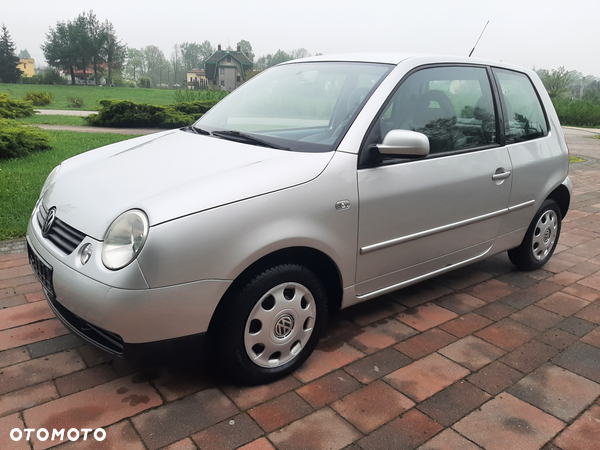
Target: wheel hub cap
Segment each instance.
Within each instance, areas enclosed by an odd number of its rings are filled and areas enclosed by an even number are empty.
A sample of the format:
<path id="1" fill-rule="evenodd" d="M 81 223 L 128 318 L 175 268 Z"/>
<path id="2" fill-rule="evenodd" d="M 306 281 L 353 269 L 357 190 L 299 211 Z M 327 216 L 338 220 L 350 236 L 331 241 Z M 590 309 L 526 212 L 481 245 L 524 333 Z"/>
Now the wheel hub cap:
<path id="1" fill-rule="evenodd" d="M 277 338 L 282 339 L 290 335 L 293 329 L 294 325 L 294 319 L 290 314 L 285 314 L 276 321 L 274 329 L 274 333 Z"/>

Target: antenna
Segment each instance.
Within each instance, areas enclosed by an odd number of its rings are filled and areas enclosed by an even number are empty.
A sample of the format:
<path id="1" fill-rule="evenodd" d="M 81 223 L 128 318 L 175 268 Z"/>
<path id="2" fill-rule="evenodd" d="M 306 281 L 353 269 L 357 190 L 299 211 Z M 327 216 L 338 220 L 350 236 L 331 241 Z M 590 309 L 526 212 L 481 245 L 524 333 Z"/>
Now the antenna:
<path id="1" fill-rule="evenodd" d="M 486 29 L 489 23 L 489 20 L 488 20 L 485 25 L 482 32 L 481 33 L 474 46 L 469 55 L 470 58 L 472 55 L 478 43 Z"/>

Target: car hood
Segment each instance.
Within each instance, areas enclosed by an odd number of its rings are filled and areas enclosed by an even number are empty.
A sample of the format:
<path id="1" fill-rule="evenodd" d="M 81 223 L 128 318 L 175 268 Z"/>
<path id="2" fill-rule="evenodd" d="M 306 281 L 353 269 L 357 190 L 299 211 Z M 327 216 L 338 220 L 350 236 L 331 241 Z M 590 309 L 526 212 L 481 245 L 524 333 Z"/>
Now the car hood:
<path id="1" fill-rule="evenodd" d="M 49 208 L 55 206 L 60 219 L 80 231 L 100 241 L 111 222 L 120 214 L 130 209 L 139 208 L 146 212 L 151 226 L 183 216 L 301 184 L 317 177 L 324 170 L 334 153 L 304 153 L 280 150 L 239 143 L 179 130 L 174 130 L 117 143 L 88 152 L 65 161 L 43 195 L 43 202 Z"/>

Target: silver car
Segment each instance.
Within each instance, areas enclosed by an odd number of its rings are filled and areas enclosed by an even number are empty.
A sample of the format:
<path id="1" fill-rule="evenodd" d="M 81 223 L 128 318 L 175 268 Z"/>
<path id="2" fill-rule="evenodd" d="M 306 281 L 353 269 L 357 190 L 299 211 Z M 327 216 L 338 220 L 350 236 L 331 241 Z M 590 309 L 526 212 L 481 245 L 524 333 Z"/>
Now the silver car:
<path id="1" fill-rule="evenodd" d="M 317 57 L 286 63 L 264 71 L 226 97 L 192 126 L 109 145 L 65 161 L 48 176 L 32 215 L 27 234 L 30 261 L 55 312 L 73 332 L 111 353 L 142 362 L 162 354 L 186 356 L 208 348 L 222 370 L 236 381 L 248 384 L 267 382 L 286 375 L 303 363 L 315 348 L 330 313 L 505 251 L 520 270 L 531 270 L 543 266 L 554 252 L 573 189 L 568 176 L 569 154 L 556 113 L 542 83 L 533 71 L 503 63 L 459 57 L 403 54 L 360 54 Z"/>

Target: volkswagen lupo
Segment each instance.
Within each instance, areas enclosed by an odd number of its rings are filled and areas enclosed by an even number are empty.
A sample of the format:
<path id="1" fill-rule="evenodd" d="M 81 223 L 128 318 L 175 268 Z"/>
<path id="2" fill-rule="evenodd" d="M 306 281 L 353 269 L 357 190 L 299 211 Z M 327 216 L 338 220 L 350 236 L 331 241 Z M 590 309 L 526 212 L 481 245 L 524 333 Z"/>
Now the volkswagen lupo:
<path id="1" fill-rule="evenodd" d="M 330 313 L 503 252 L 522 271 L 542 267 L 553 254 L 573 189 L 568 176 L 569 154 L 556 113 L 542 83 L 533 71 L 503 63 L 459 57 L 403 54 L 358 54 L 317 57 L 286 63 L 264 71 L 227 96 L 192 126 L 117 143 L 68 159 L 52 171 L 42 189 L 28 227 L 29 258 L 54 312 L 74 333 L 113 354 L 141 360 L 178 349 L 210 349 L 220 368 L 241 383 L 264 383 L 286 375 L 301 365 L 313 351 Z"/>

